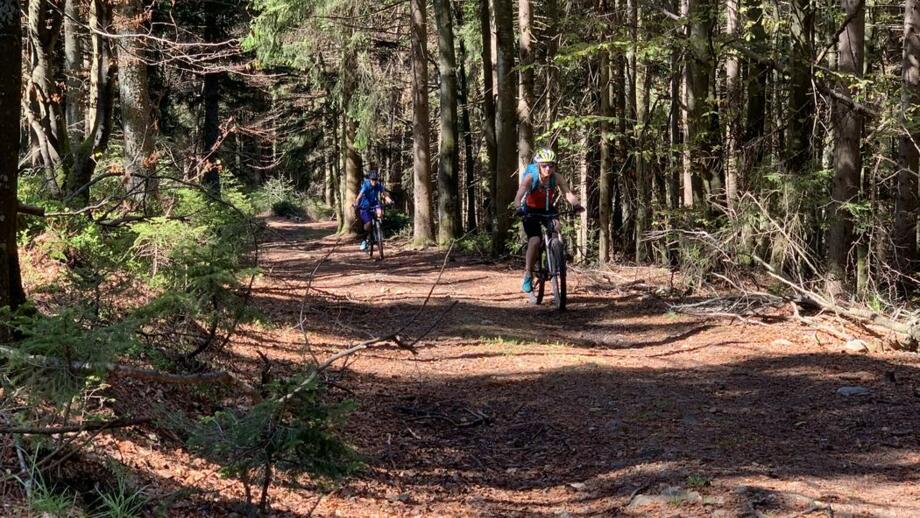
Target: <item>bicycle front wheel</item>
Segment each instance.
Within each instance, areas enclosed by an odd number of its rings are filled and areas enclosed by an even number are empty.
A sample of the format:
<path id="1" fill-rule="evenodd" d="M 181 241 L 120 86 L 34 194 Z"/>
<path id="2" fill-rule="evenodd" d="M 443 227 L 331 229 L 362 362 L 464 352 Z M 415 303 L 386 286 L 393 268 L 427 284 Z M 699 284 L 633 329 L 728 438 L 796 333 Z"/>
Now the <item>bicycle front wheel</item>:
<path id="1" fill-rule="evenodd" d="M 377 245 L 378 251 L 378 256 L 379 260 L 384 260 L 384 243 L 381 225 L 379 218 L 374 223 L 374 242 L 375 240 Z"/>
<path id="2" fill-rule="evenodd" d="M 551 269 L 550 267 L 551 284 L 554 300 L 555 307 L 559 310 L 564 310 L 566 306 L 566 262 L 563 243 L 558 239 L 553 239 L 550 243 L 550 248 L 549 252 Z"/>

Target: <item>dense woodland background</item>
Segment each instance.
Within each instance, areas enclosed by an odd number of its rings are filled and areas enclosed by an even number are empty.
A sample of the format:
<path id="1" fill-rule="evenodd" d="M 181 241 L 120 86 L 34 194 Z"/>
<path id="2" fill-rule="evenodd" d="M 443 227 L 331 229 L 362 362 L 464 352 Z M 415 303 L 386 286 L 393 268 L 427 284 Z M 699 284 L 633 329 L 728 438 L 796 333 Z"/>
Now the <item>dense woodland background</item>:
<path id="1" fill-rule="evenodd" d="M 75 397 L 87 391 L 87 373 L 111 372 L 125 356 L 176 376 L 200 374 L 241 323 L 253 320 L 246 294 L 256 272 L 260 213 L 337 219 L 341 234 L 355 233 L 354 201 L 364 172 L 377 165 L 397 200 L 388 217 L 418 247 L 456 242 L 499 258 L 518 252 L 511 202 L 518 176 L 539 146 L 554 148 L 567 177 L 588 208 L 568 229 L 577 261 L 598 268 L 614 262 L 663 265 L 681 272 L 695 284 L 709 282 L 763 296 L 794 298 L 888 326 L 910 338 L 916 329 L 911 316 L 918 283 L 918 162 L 920 138 L 920 11 L 916 0 L 894 3 L 860 0 L 825 1 L 447 0 L 203 0 L 4 0 L 0 2 L 0 237 L 0 305 L 4 312 L 5 398 L 44 398 L 45 406 L 8 405 L 16 421 L 67 427 L 75 417 Z M 199 435 L 221 419 L 258 429 L 259 418 L 285 419 L 296 430 L 296 411 L 318 412 L 316 405 L 288 409 L 299 382 L 318 398 L 312 374 L 295 382 L 275 384 L 247 414 L 208 416 Z M 336 473 L 347 453 L 323 427 L 329 461 L 308 468 Z M 271 476 L 263 457 L 240 468 Z M 23 281 L 43 295 L 36 304 L 23 288 Z M 46 278 L 49 263 L 55 265 L 55 281 Z"/>

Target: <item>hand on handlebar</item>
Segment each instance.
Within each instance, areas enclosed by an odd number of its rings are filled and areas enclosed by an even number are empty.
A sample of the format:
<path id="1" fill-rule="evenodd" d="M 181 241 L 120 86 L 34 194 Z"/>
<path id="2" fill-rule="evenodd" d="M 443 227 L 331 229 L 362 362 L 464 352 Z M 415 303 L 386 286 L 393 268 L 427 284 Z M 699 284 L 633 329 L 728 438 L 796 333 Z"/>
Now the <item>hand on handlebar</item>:
<path id="1" fill-rule="evenodd" d="M 519 206 L 515 211 L 515 215 L 519 217 L 522 217 L 527 215 L 527 210 L 525 206 Z"/>
<path id="2" fill-rule="evenodd" d="M 585 207 L 579 204 L 574 204 L 572 210 L 577 213 L 579 213 L 585 211 Z"/>

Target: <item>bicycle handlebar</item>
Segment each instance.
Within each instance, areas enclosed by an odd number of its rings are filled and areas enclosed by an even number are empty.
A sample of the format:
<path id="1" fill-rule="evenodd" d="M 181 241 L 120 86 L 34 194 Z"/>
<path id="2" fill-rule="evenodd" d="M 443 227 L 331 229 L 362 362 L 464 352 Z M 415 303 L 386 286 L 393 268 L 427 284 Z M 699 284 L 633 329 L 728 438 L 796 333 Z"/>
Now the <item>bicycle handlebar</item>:
<path id="1" fill-rule="evenodd" d="M 517 216 L 524 219 L 531 218 L 554 219 L 564 216 L 580 213 L 586 209 L 581 208 L 581 210 L 571 209 L 550 213 L 527 213 Z"/>

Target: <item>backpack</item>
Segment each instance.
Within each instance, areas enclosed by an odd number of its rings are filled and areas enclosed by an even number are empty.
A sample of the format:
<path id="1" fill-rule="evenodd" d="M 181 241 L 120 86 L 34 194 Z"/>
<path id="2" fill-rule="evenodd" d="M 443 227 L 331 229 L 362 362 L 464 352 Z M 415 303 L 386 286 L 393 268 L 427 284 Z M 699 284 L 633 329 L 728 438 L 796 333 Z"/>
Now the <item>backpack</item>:
<path id="1" fill-rule="evenodd" d="M 528 195 L 536 190 L 541 184 L 539 172 L 536 162 L 532 162 L 526 168 L 523 175 L 521 175 L 520 180 L 522 182 L 526 181 L 528 178 L 532 178 Z M 555 173 L 550 179 L 547 189 L 556 190 L 556 184 Z M 522 204 L 526 205 L 526 198 L 522 200 Z M 551 200 L 547 199 L 547 204 L 549 204 Z"/>

